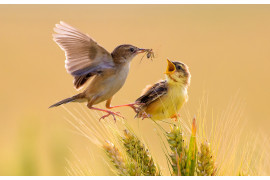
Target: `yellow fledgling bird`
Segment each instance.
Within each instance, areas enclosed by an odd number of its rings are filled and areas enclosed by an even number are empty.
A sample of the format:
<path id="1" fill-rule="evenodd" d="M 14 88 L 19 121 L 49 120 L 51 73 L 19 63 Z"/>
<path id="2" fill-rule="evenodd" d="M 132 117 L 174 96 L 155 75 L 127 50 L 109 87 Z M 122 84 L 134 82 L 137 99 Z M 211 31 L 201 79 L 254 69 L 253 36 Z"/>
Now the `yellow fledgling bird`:
<path id="1" fill-rule="evenodd" d="M 131 60 L 140 53 L 149 52 L 149 49 L 141 49 L 132 45 L 124 44 L 116 47 L 112 53 L 110 53 L 101 46 L 90 37 L 77 29 L 61 21 L 60 24 L 56 24 L 54 30 L 57 34 L 53 34 L 53 39 L 65 52 L 66 59 L 65 63 L 65 67 L 68 73 L 74 77 L 74 85 L 76 89 L 80 88 L 93 76 L 92 80 L 89 85 L 83 92 L 54 104 L 49 108 L 54 107 L 71 102 L 87 102 L 87 108 L 100 111 L 108 113 L 100 118 L 104 118 L 112 115 L 115 121 L 115 116 L 123 117 L 118 113 L 107 110 L 94 107 L 92 106 L 94 105 L 107 100 L 106 107 L 109 108 L 114 108 L 110 106 L 113 95 L 121 89 L 124 84 L 128 74 Z"/>
<path id="2" fill-rule="evenodd" d="M 188 66 L 183 63 L 174 61 L 167 60 L 168 63 L 166 73 L 166 79 L 162 80 L 155 84 L 149 87 L 147 87 L 142 96 L 136 100 L 134 104 L 139 106 L 137 108 L 133 108 L 137 113 L 136 117 L 141 118 L 150 118 L 153 120 L 161 120 L 169 118 L 173 118 L 177 119 L 178 115 L 178 112 L 183 105 L 188 99 L 188 89 L 190 82 L 191 75 L 189 71 Z"/>

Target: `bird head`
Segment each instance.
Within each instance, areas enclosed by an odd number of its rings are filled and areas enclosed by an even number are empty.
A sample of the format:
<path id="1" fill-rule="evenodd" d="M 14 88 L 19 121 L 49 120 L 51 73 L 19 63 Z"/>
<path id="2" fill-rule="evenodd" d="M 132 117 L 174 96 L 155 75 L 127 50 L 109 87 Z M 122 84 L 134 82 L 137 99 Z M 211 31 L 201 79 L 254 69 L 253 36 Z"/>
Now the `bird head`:
<path id="1" fill-rule="evenodd" d="M 125 45 L 121 45 L 115 48 L 113 52 L 111 54 L 113 58 L 115 63 L 121 63 L 130 62 L 137 54 L 146 52 L 146 49 L 142 49 L 134 46 L 133 45 L 123 44 Z"/>
<path id="2" fill-rule="evenodd" d="M 167 68 L 165 73 L 169 82 L 177 83 L 181 83 L 185 85 L 189 85 L 191 76 L 188 66 L 181 62 L 173 61 L 171 61 L 167 59 Z"/>

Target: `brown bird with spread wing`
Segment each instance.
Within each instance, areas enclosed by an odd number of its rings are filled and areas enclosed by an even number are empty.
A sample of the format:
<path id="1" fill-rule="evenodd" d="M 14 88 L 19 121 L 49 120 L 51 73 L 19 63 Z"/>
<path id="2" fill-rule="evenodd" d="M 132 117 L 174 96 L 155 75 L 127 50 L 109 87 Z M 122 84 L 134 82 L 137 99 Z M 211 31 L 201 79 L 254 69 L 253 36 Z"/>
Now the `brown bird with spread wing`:
<path id="1" fill-rule="evenodd" d="M 54 104 L 49 108 L 54 107 L 71 102 L 87 102 L 87 107 L 90 109 L 106 112 L 108 114 L 101 117 L 103 119 L 111 114 L 116 121 L 115 116 L 123 117 L 119 114 L 108 110 L 92 107 L 94 105 L 107 100 L 106 107 L 109 108 L 114 108 L 110 106 L 113 95 L 120 90 L 120 89 L 124 84 L 128 74 L 131 60 L 140 53 L 148 51 L 148 49 L 141 49 L 131 45 L 124 44 L 124 45 L 117 46 L 111 54 L 90 37 L 77 29 L 61 21 L 60 24 L 56 24 L 54 31 L 58 34 L 53 34 L 53 40 L 59 45 L 61 49 L 65 51 L 66 60 L 65 61 L 65 67 L 68 73 L 74 77 L 74 85 L 76 89 L 80 88 L 93 76 L 92 80 L 89 85 L 83 92 Z"/>

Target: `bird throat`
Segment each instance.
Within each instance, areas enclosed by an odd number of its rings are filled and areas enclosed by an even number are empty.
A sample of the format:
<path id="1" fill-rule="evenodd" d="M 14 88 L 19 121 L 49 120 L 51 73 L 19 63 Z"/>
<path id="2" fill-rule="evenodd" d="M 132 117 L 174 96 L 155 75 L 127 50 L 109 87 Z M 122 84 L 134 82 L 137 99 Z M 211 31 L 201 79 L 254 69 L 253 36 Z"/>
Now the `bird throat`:
<path id="1" fill-rule="evenodd" d="M 168 75 L 170 79 L 171 79 L 175 82 L 179 82 L 177 80 L 170 75 Z"/>

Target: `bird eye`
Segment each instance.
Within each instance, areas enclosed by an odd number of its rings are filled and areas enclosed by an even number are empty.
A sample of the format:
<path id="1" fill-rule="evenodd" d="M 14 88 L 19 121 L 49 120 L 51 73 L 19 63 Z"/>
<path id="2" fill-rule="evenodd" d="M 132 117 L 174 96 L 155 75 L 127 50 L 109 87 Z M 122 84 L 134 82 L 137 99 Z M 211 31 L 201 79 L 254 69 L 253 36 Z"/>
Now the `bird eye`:
<path id="1" fill-rule="evenodd" d="M 130 51 L 133 52 L 134 52 L 134 48 L 130 48 Z"/>
<path id="2" fill-rule="evenodd" d="M 182 67 L 179 65 L 177 65 L 177 69 L 180 70 Z"/>

